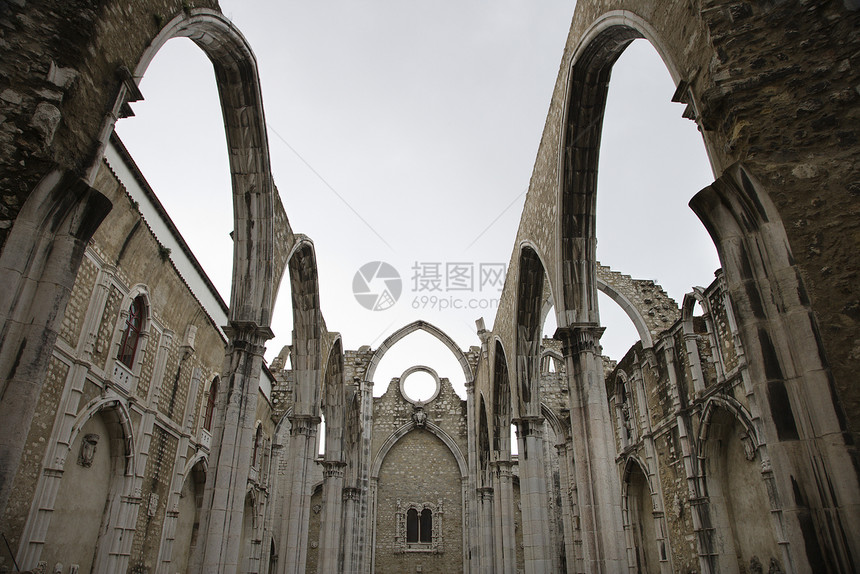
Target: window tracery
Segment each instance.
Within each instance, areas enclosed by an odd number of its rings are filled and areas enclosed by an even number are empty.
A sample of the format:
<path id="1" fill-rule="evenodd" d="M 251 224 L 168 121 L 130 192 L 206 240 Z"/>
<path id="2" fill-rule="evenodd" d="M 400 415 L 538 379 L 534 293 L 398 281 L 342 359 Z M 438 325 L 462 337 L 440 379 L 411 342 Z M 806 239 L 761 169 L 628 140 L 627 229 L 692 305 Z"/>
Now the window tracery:
<path id="1" fill-rule="evenodd" d="M 398 498 L 397 503 L 395 541 L 395 553 L 418 552 L 441 553 L 443 549 L 442 527 L 443 507 L 441 498 L 435 504 L 428 502 L 419 503 L 413 502 L 403 502 Z"/>

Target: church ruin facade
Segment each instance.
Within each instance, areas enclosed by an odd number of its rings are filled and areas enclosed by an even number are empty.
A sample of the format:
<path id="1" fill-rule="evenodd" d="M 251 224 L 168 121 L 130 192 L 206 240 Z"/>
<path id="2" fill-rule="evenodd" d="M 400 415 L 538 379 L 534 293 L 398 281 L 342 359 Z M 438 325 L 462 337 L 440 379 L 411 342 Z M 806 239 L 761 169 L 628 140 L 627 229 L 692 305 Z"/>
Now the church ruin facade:
<path id="1" fill-rule="evenodd" d="M 21 0 L 0 6 L 0 530 L 0 572 L 114 573 L 625 572 L 855 572 L 860 562 L 860 485 L 856 444 L 860 427 L 858 243 L 860 71 L 860 11 L 855 2 L 753 2 L 634 0 L 581 0 L 576 8 L 496 315 L 489 330 L 479 321 L 474 345 L 462 350 L 447 334 L 424 320 L 401 327 L 376 348 L 347 349 L 323 319 L 313 241 L 293 231 L 272 179 L 259 79 L 252 49 L 214 1 L 58 2 Z M 720 263 L 713 282 L 674 302 L 654 281 L 636 279 L 597 263 L 595 233 L 598 153 L 609 75 L 618 55 L 638 37 L 654 45 L 678 86 L 674 97 L 700 129 L 716 178 L 689 201 L 717 247 Z M 190 37 L 212 60 L 224 114 L 234 198 L 233 277 L 230 302 L 222 301 L 112 128 L 141 95 L 136 84 L 163 43 L 177 36 Z M 393 380 L 374 380 L 380 360 L 403 338 L 420 330 L 449 348 L 466 380 L 466 398 L 457 396 L 445 374 L 418 363 Z M 620 304 L 636 327 L 640 340 L 617 362 L 602 356 L 598 290 Z M 269 366 L 262 359 L 276 303 L 293 309 L 293 340 Z M 403 382 L 416 371 L 432 377 L 436 390 L 427 401 L 410 397 Z M 559 327 L 551 339 L 542 335 L 549 311 Z M 275 302 L 279 286 L 287 280 L 291 298 Z"/>

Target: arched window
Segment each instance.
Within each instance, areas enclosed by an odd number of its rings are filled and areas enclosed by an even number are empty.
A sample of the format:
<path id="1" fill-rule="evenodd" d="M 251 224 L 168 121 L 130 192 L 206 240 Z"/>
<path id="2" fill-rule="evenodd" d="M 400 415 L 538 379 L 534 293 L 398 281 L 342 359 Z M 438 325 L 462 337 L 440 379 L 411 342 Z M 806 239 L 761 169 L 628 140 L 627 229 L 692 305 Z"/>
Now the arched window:
<path id="1" fill-rule="evenodd" d="M 438 552 L 442 551 L 443 541 L 441 531 L 442 501 L 438 500 L 436 505 L 428 502 L 420 503 L 408 503 L 404 505 L 398 501 L 397 524 L 396 528 L 398 533 L 395 552 L 399 553 L 408 552 Z"/>
<path id="2" fill-rule="evenodd" d="M 412 508 L 407 511 L 407 519 L 406 523 L 407 529 L 407 543 L 417 543 L 419 540 L 419 522 L 417 509 Z"/>
<path id="3" fill-rule="evenodd" d="M 432 511 L 428 508 L 424 508 L 419 515 L 417 508 L 410 508 L 407 513 L 406 529 L 407 531 L 407 544 L 417 543 L 428 544 L 432 542 Z"/>
<path id="4" fill-rule="evenodd" d="M 204 418 L 204 429 L 211 432 L 217 398 L 218 388 L 218 377 L 216 377 L 210 386 L 208 398 Z"/>
<path id="5" fill-rule="evenodd" d="M 139 341 L 143 325 L 145 307 L 144 298 L 138 295 L 131 303 L 128 311 L 128 315 L 119 348 L 117 359 L 122 363 L 129 368 L 133 367 Z"/>
<path id="6" fill-rule="evenodd" d="M 419 539 L 421 543 L 430 543 L 432 539 L 432 512 L 429 508 L 422 509 L 419 525 Z"/>

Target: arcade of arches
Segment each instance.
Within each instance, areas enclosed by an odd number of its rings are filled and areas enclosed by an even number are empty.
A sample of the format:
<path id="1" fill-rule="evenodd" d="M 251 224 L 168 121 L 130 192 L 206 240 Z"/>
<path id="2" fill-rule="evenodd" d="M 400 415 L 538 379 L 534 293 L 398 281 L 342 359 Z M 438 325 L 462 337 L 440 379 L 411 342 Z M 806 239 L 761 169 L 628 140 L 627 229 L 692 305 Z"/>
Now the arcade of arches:
<path id="1" fill-rule="evenodd" d="M 430 322 L 418 321 L 396 331 L 377 348 L 344 349 L 339 334 L 327 330 L 320 306 L 316 256 L 312 239 L 293 232 L 273 182 L 257 67 L 251 47 L 212 0 L 136 0 L 132 3 L 22 0 L 0 6 L 0 533 L 0 572 L 127 573 L 614 572 L 855 572 L 860 566 L 860 488 L 856 447 L 860 425 L 860 315 L 858 207 L 860 138 L 860 11 L 856 2 L 755 2 L 711 0 L 580 0 L 577 4 L 493 329 L 478 321 L 474 346 L 464 350 Z M 596 186 L 601 123 L 612 64 L 637 37 L 650 41 L 668 66 L 687 117 L 700 129 L 716 179 L 689 202 L 715 243 L 721 263 L 710 286 L 693 288 L 679 305 L 656 284 L 601 267 L 595 259 Z M 233 287 L 230 302 L 222 302 L 112 128 L 141 96 L 137 83 L 161 45 L 176 36 L 189 37 L 212 59 L 224 114 L 234 195 Z M 375 381 L 376 369 L 388 349 L 416 330 L 437 338 L 455 357 L 466 383 L 466 398 L 456 394 L 445 374 L 418 363 L 391 381 Z M 603 357 L 596 291 L 604 291 L 628 313 L 641 339 L 622 357 Z M 268 366 L 262 358 L 278 287 L 288 275 L 294 339 Z M 405 378 L 418 371 L 436 390 L 420 401 L 403 392 Z M 541 335 L 549 308 L 558 327 L 551 339 Z"/>

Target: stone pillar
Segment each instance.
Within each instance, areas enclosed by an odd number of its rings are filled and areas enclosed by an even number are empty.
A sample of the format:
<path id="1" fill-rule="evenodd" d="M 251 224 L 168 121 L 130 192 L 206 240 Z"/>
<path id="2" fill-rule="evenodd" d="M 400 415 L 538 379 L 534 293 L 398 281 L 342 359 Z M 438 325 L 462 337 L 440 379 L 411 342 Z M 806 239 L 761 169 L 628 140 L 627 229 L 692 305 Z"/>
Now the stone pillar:
<path id="1" fill-rule="evenodd" d="M 295 415 L 290 417 L 290 449 L 291 473 L 290 490 L 287 494 L 285 516 L 286 523 L 282 529 L 281 551 L 279 553 L 279 574 L 304 574 L 306 566 L 307 544 L 311 491 L 308 481 L 311 466 L 315 460 L 317 447 L 316 438 L 320 418 L 312 415 Z"/>
<path id="2" fill-rule="evenodd" d="M 376 483 L 371 481 L 370 475 L 371 453 L 373 430 L 373 381 L 361 380 L 361 417 L 362 423 L 361 452 L 359 458 L 359 467 L 356 473 L 359 489 L 358 510 L 358 519 L 355 529 L 355 536 L 353 542 L 353 572 L 371 572 L 373 552 L 373 534 L 375 530 L 375 493 Z"/>
<path id="3" fill-rule="evenodd" d="M 473 496 L 477 486 L 476 479 L 479 464 L 478 460 L 476 432 L 477 425 L 476 406 L 474 391 L 474 381 L 468 379 L 465 384 L 467 396 L 467 432 L 468 466 L 471 470 L 467 479 L 467 491 L 471 496 L 464 498 L 464 512 L 465 522 L 464 550 L 467 550 L 468 562 L 466 571 L 478 572 L 480 559 L 480 550 L 478 543 L 480 538 L 478 534 L 478 514 L 481 510 L 477 507 L 479 503 L 477 497 Z"/>
<path id="4" fill-rule="evenodd" d="M 231 341 L 225 357 L 224 374 L 218 389 L 217 414 L 212 435 L 212 444 L 200 522 L 200 537 L 190 571 L 202 574 L 234 574 L 238 569 L 241 551 L 244 505 L 253 446 L 256 407 L 265 341 L 273 336 L 269 327 L 232 324 L 224 329 Z"/>
<path id="5" fill-rule="evenodd" d="M 354 544 L 355 534 L 358 524 L 358 514 L 360 510 L 360 489 L 353 487 L 345 487 L 342 492 L 343 508 L 343 532 L 344 536 L 343 547 L 343 561 L 342 572 L 345 574 L 354 574 L 359 571 L 357 567 L 353 549 Z"/>
<path id="6" fill-rule="evenodd" d="M 35 187 L 19 213 L 0 253 L 0 381 L 0 515 L 4 514 L 22 456 L 67 304 L 88 242 L 111 208 L 111 202 L 74 173 L 55 166 Z"/>
<path id="7" fill-rule="evenodd" d="M 493 532 L 494 528 L 493 513 L 494 491 L 493 487 L 481 487 L 478 491 L 481 506 L 480 510 L 481 516 L 480 532 L 481 546 L 481 572 L 487 574 L 491 574 L 495 573 L 494 557 L 496 553 L 494 546 L 494 541 Z"/>
<path id="8" fill-rule="evenodd" d="M 511 462 L 506 460 L 501 460 L 491 463 L 495 466 L 494 479 L 495 483 L 494 492 L 494 500 L 497 548 L 495 564 L 497 571 L 503 574 L 516 574 L 516 550 L 515 517 Z"/>
<path id="9" fill-rule="evenodd" d="M 599 341 L 604 329 L 592 324 L 557 330 L 555 338 L 562 340 L 569 383 L 571 432 L 576 474 L 574 478 L 577 487 L 583 542 L 583 566 L 587 572 L 621 572 L 626 566 L 624 535 L 620 502 L 621 486 L 615 463 L 615 443 L 609 411 Z"/>
<path id="10" fill-rule="evenodd" d="M 340 572 L 341 536 L 343 530 L 342 517 L 342 505 L 344 470 L 345 463 L 338 461 L 324 461 L 323 500 L 323 514 L 321 522 L 321 529 L 319 551 L 318 574 L 325 574 Z"/>
<path id="11" fill-rule="evenodd" d="M 363 555 L 362 571 L 366 574 L 371 574 L 375 572 L 376 525 L 377 503 L 378 478 L 371 478 L 369 482 L 370 486 L 369 491 L 366 496 L 368 509 L 367 518 L 370 530 L 367 540 L 368 544 L 362 549 Z"/>
<path id="12" fill-rule="evenodd" d="M 574 529 L 573 514 L 570 502 L 569 487 L 571 478 L 569 471 L 569 452 L 568 443 L 569 439 L 567 441 L 555 445 L 558 454 L 559 462 L 559 480 L 561 487 L 561 497 L 562 533 L 565 552 L 566 565 L 564 571 L 570 574 L 576 573 L 576 553 L 574 541 Z"/>
<path id="13" fill-rule="evenodd" d="M 551 538 L 549 530 L 549 518 L 547 505 L 548 495 L 545 474 L 543 450 L 543 417 L 530 416 L 515 419 L 519 449 L 520 494 L 522 513 L 523 543 L 525 570 L 527 574 L 538 574 L 553 571 Z"/>

